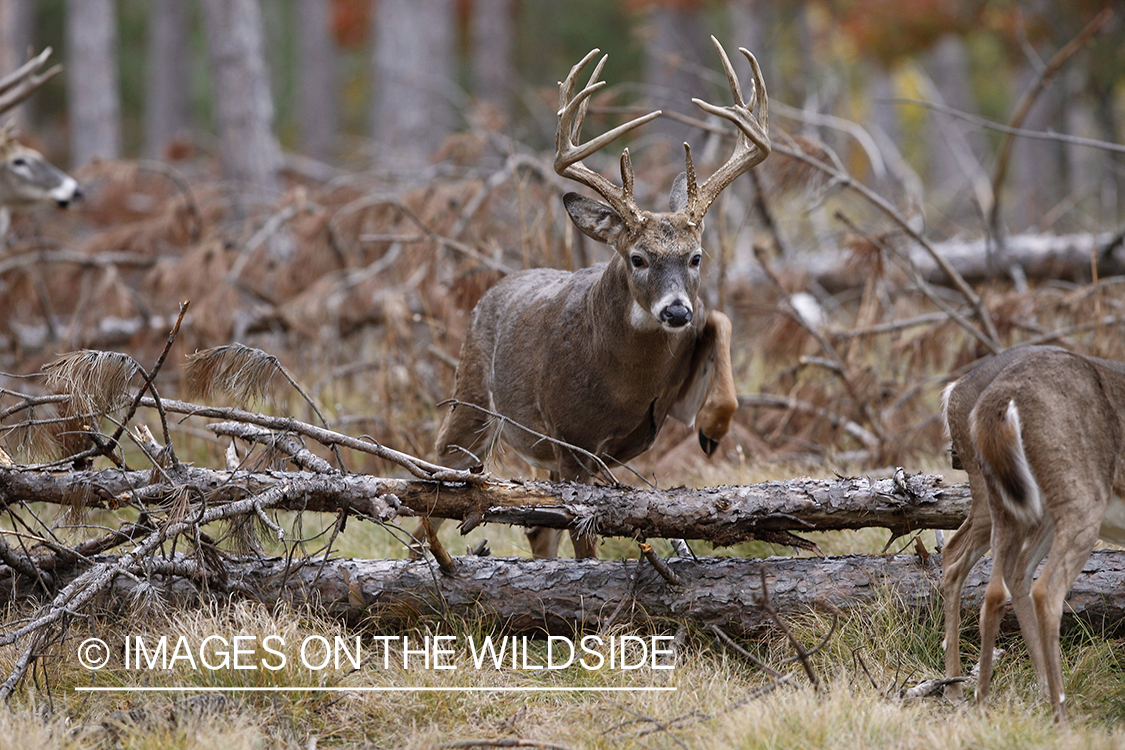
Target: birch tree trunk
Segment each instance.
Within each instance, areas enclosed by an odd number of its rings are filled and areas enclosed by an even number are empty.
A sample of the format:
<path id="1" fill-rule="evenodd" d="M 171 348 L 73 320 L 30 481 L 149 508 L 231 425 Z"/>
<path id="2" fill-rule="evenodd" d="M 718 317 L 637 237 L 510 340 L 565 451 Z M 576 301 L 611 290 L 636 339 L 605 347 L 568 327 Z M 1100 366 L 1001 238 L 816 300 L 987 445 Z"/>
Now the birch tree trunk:
<path id="1" fill-rule="evenodd" d="M 219 138 L 219 152 L 225 174 L 249 193 L 235 192 L 235 200 L 261 200 L 279 191 L 280 147 L 272 131 L 274 112 L 269 77 L 264 58 L 264 35 L 260 10 L 257 0 L 203 0 L 211 74 L 214 115 Z M 245 211 L 245 205 L 236 208 Z"/>
<path id="2" fill-rule="evenodd" d="M 96 158 L 107 159 L 119 158 L 121 151 L 120 139 L 121 121 L 118 85 L 116 13 L 115 0 L 68 0 L 66 24 L 67 58 L 65 67 L 68 83 L 68 102 L 70 126 L 71 162 L 74 166 L 83 165 Z"/>
<path id="3" fill-rule="evenodd" d="M 168 142 L 190 130 L 190 98 L 191 80 L 188 42 L 191 26 L 190 4 L 179 0 L 150 0 L 148 7 L 148 35 L 146 57 L 145 138 L 145 153 L 151 158 L 161 158 Z"/>

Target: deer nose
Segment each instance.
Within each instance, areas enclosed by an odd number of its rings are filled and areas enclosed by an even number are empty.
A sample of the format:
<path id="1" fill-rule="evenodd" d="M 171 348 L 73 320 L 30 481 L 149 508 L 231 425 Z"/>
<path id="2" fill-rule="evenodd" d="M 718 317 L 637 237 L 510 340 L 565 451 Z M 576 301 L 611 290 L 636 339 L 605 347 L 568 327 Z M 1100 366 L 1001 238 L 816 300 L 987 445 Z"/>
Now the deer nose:
<path id="1" fill-rule="evenodd" d="M 659 316 L 662 323 L 673 328 L 679 328 L 689 323 L 692 319 L 692 312 L 681 300 L 677 300 L 663 309 Z"/>

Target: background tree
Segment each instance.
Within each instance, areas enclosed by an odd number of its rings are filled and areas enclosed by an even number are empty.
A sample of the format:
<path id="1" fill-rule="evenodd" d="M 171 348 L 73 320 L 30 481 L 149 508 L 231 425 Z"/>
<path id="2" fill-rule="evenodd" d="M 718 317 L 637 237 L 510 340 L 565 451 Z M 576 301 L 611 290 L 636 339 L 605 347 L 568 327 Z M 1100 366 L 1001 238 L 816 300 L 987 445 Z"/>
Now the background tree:
<path id="1" fill-rule="evenodd" d="M 454 75 L 453 70 L 453 7 L 450 0 L 381 0 L 373 17 L 373 47 L 372 66 L 374 91 L 372 115 L 372 133 L 376 149 L 376 162 L 381 168 L 409 171 L 425 165 L 453 128 Z"/>
<path id="2" fill-rule="evenodd" d="M 96 158 L 115 159 L 121 155 L 121 111 L 118 81 L 117 17 L 114 0 L 66 0 L 66 66 L 70 130 L 71 162 L 75 165 L 83 165 Z"/>
<path id="3" fill-rule="evenodd" d="M 180 0 L 150 0 L 148 7 L 146 71 L 144 151 L 149 157 L 159 157 L 172 139 L 186 134 L 190 130 L 191 84 L 189 37 L 191 26 L 191 4 Z"/>
<path id="4" fill-rule="evenodd" d="M 517 79 L 513 62 L 514 16 L 515 9 L 511 0 L 474 0 L 471 7 L 471 45 L 472 92 L 477 103 L 487 107 L 506 121 L 510 115 L 512 99 Z"/>
<path id="5" fill-rule="evenodd" d="M 263 32 L 261 15 L 257 0 L 203 0 L 212 85 L 213 111 L 219 138 L 219 153 L 226 176 L 250 189 L 249 197 L 262 199 L 280 188 L 279 175 L 282 161 L 279 145 L 272 131 L 274 112 L 268 73 L 263 55 Z M 236 201 L 241 200 L 242 191 L 234 191 Z"/>
<path id="6" fill-rule="evenodd" d="M 301 129 L 301 145 L 306 153 L 318 159 L 329 160 L 334 156 L 336 140 L 339 134 L 338 77 L 337 55 L 331 31 L 331 5 L 325 0 L 299 0 L 296 4 L 298 55 L 297 76 L 299 117 Z"/>

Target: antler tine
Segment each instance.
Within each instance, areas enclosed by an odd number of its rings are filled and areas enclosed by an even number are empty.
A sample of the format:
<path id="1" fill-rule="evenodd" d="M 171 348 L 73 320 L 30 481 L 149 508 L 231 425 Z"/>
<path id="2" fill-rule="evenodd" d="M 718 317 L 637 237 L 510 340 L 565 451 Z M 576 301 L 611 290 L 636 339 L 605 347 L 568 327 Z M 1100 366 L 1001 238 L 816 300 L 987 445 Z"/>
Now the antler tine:
<path id="1" fill-rule="evenodd" d="M 62 70 L 62 65 L 56 65 L 41 73 L 39 72 L 52 52 L 51 48 L 47 47 L 38 55 L 14 71 L 0 78 L 0 114 L 8 111 L 28 97 L 48 80 Z"/>
<path id="2" fill-rule="evenodd" d="M 600 52 L 595 48 L 572 68 L 564 82 L 560 83 L 560 93 L 556 142 L 555 169 L 557 173 L 590 187 L 600 195 L 627 221 L 635 223 L 642 219 L 632 195 L 633 175 L 627 150 L 622 154 L 621 166 L 623 187 L 618 187 L 606 178 L 584 166 L 582 160 L 599 150 L 625 133 L 659 116 L 660 110 L 636 118 L 616 127 L 584 144 L 579 143 L 581 130 L 592 94 L 607 84 L 598 79 L 608 56 L 603 56 L 596 66 L 586 87 L 574 95 L 575 82 L 582 69 Z"/>
<path id="3" fill-rule="evenodd" d="M 717 106 L 696 98 L 691 101 L 706 112 L 730 121 L 739 128 L 734 153 L 703 185 L 695 189 L 694 171 L 689 148 L 685 158 L 689 175 L 688 184 L 689 200 L 687 210 L 694 221 L 701 221 L 713 201 L 737 177 L 765 159 L 771 151 L 768 129 L 768 97 L 760 67 L 755 57 L 745 48 L 738 49 L 750 63 L 754 76 L 748 101 L 744 99 L 739 80 L 721 43 L 712 35 L 712 41 L 720 56 L 735 103 L 731 106 Z"/>

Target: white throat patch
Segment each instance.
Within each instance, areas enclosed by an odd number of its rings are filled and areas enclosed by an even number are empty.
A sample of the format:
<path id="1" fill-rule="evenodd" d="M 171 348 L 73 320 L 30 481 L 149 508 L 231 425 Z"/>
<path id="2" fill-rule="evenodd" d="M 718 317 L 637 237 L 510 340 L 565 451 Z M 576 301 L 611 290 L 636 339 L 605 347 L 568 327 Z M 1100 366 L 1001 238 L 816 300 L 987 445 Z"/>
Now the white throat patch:
<path id="1" fill-rule="evenodd" d="M 629 322 L 635 330 L 642 331 L 651 331 L 659 329 L 663 327 L 659 320 L 649 311 L 642 307 L 634 298 L 630 309 Z"/>

